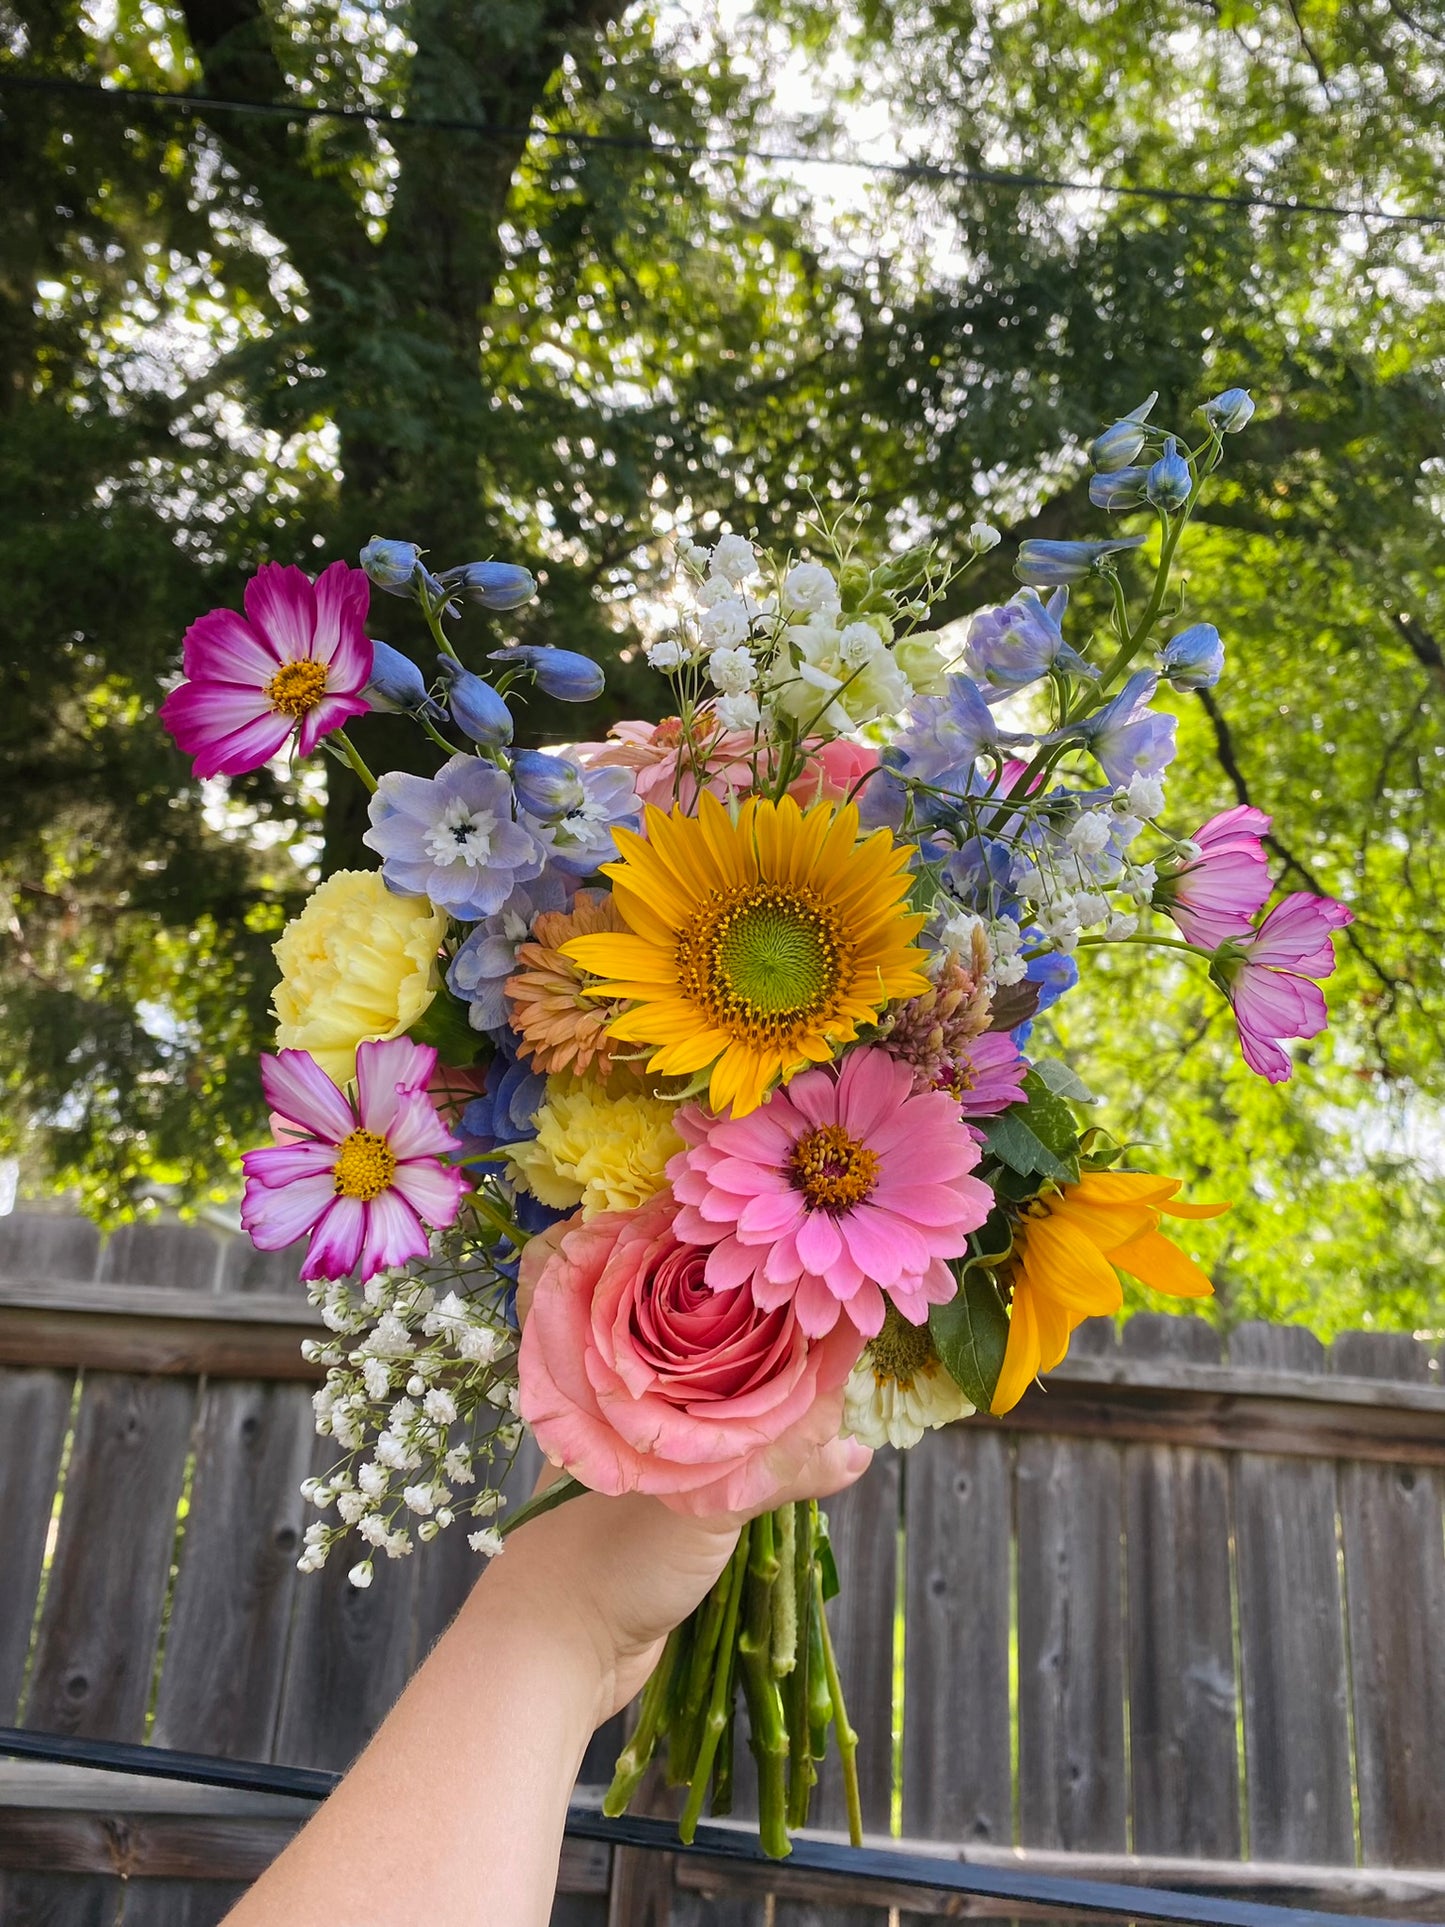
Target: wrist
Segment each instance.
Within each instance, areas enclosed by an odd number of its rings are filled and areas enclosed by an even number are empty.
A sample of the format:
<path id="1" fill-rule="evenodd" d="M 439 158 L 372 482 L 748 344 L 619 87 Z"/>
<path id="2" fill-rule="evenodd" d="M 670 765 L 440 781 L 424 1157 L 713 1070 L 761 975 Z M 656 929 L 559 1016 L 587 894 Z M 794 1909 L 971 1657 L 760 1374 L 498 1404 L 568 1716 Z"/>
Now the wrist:
<path id="1" fill-rule="evenodd" d="M 469 1597 L 459 1621 L 492 1656 L 504 1662 L 513 1680 L 558 1706 L 580 1750 L 610 1711 L 608 1700 L 617 1661 L 576 1576 L 553 1572 L 521 1535 L 495 1559 Z"/>

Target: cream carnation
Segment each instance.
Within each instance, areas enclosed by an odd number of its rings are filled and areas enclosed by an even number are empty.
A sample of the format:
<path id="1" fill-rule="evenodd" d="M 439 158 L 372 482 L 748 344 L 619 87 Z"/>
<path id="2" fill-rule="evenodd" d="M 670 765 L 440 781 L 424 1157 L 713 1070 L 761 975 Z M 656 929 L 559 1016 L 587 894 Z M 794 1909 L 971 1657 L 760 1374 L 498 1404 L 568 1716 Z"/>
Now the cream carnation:
<path id="1" fill-rule="evenodd" d="M 400 896 L 387 889 L 379 872 L 340 871 L 325 879 L 273 946 L 282 975 L 273 997 L 277 1047 L 306 1050 L 336 1084 L 343 1086 L 354 1076 L 357 1045 L 366 1040 L 397 1038 L 429 1007 L 438 989 L 437 957 L 449 920 L 425 898 Z"/>

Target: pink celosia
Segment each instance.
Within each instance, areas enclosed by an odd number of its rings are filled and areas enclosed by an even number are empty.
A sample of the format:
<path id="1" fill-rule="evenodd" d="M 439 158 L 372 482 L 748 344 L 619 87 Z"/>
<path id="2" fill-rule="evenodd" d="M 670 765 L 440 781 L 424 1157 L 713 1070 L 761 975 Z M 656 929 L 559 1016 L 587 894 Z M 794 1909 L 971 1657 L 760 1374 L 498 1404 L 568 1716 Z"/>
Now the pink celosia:
<path id="1" fill-rule="evenodd" d="M 863 1341 L 845 1320 L 821 1340 L 808 1338 L 787 1302 L 763 1310 L 745 1293 L 714 1294 L 703 1279 L 705 1252 L 677 1236 L 675 1200 L 663 1193 L 637 1209 L 559 1225 L 529 1242 L 523 1253 L 518 1300 L 524 1327 L 518 1363 L 519 1408 L 544 1452 L 595 1492 L 649 1492 L 677 1510 L 706 1514 L 773 1507 L 802 1474 L 819 1497 L 851 1481 L 868 1462 L 855 1441 L 840 1440 L 844 1387 Z"/>
<path id="2" fill-rule="evenodd" d="M 1256 931 L 1231 937 L 1214 967 L 1225 986 L 1235 1014 L 1243 1057 L 1252 1069 L 1274 1083 L 1289 1080 L 1293 1066 L 1278 1039 L 1315 1037 L 1327 1026 L 1326 999 L 1314 980 L 1329 977 L 1336 965 L 1331 933 L 1353 921 L 1353 912 L 1339 902 L 1302 892 L 1287 896 L 1269 912 Z"/>
<path id="3" fill-rule="evenodd" d="M 370 708 L 362 693 L 372 672 L 374 651 L 364 629 L 370 585 L 363 572 L 336 561 L 313 583 L 298 567 L 264 564 L 245 588 L 245 618 L 228 609 L 214 610 L 191 625 L 184 638 L 184 680 L 161 705 L 160 717 L 200 777 L 235 775 L 261 766 L 280 751 L 294 732 L 302 755 L 311 754 L 321 737 Z"/>
<path id="4" fill-rule="evenodd" d="M 842 1312 L 867 1337 L 882 1328 L 886 1295 L 912 1324 L 922 1324 L 930 1304 L 946 1301 L 957 1288 L 946 1261 L 966 1250 L 968 1232 L 982 1223 L 995 1202 L 988 1187 L 970 1175 L 981 1153 L 953 1098 L 942 1091 L 912 1095 L 912 1069 L 876 1047 L 849 1052 L 839 1069 L 805 1071 L 744 1119 L 714 1118 L 694 1106 L 684 1107 L 677 1124 L 689 1147 L 669 1161 L 668 1174 L 679 1202 L 678 1236 L 709 1246 L 706 1282 L 720 1292 L 748 1285 L 756 1304 L 766 1309 L 792 1301 L 802 1330 L 813 1337 L 830 1331 Z"/>
<path id="5" fill-rule="evenodd" d="M 260 1059 L 263 1087 L 280 1143 L 246 1153 L 242 1223 L 259 1249 L 276 1251 L 308 1235 L 311 1241 L 299 1275 L 305 1280 L 341 1278 L 360 1268 L 361 1280 L 429 1253 L 426 1225 L 444 1229 L 456 1219 L 465 1183 L 463 1175 L 440 1161 L 462 1147 L 442 1123 L 426 1088 L 435 1068 L 436 1052 L 404 1038 L 363 1042 L 357 1049 L 355 1103 L 346 1096 L 306 1051 L 288 1049 Z"/>
<path id="6" fill-rule="evenodd" d="M 1192 840 L 1199 852 L 1178 869 L 1159 877 L 1153 901 L 1172 917 L 1187 940 L 1209 950 L 1246 930 L 1271 893 L 1266 855 L 1259 838 L 1270 829 L 1271 817 L 1249 805 L 1242 805 L 1215 816 L 1196 831 Z"/>

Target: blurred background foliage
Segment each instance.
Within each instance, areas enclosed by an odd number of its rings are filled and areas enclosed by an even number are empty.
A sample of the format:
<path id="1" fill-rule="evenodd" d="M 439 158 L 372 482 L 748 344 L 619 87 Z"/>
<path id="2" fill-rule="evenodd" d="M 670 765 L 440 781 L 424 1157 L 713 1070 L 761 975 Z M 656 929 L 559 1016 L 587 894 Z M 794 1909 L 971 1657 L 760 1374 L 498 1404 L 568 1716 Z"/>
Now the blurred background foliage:
<path id="1" fill-rule="evenodd" d="M 654 706 L 634 644 L 663 617 L 672 531 L 729 525 L 787 545 L 817 498 L 864 501 L 876 544 L 930 534 L 952 555 L 981 515 L 1008 537 L 950 615 L 1005 594 L 1018 538 L 1098 532 L 1081 451 L 1096 427 L 1158 387 L 1165 419 L 1238 382 L 1261 404 L 1189 546 L 1189 607 L 1224 633 L 1230 664 L 1216 699 L 1185 698 L 1170 815 L 1181 830 L 1243 797 L 1276 812 L 1281 883 L 1344 893 L 1359 911 L 1331 991 L 1335 1026 L 1278 1091 L 1248 1076 L 1208 984 L 1135 950 L 1109 954 L 1055 1020 L 1111 1126 L 1235 1211 L 1197 1240 L 1216 1268 L 1222 1315 L 1413 1326 L 1441 1323 L 1445 708 L 1445 228 L 1062 190 L 1068 179 L 1436 213 L 1445 149 L 1440 11 L 1389 0 L 878 0 L 630 7 L 613 0 L 0 0 L 0 82 L 0 150 L 0 628 L 0 854 L 10 921 L 3 966 L 3 1141 L 30 1192 L 69 1189 L 100 1215 L 233 1197 L 237 1154 L 263 1127 L 253 1053 L 267 1041 L 272 939 L 323 868 L 356 860 L 360 794 L 315 772 L 196 785 L 153 718 L 189 619 L 238 595 L 257 562 L 351 556 L 373 531 L 425 541 L 441 564 L 497 554 L 533 566 L 544 589 L 511 627 L 608 660 L 610 717 Z M 407 127 L 148 104 L 136 89 L 242 103 L 293 102 L 483 127 Z M 407 605 L 377 597 L 375 633 L 417 649 Z M 831 153 L 906 164 L 890 173 L 779 158 Z M 1027 188 L 950 177 L 951 169 L 1024 171 Z M 380 718 L 358 731 L 379 757 L 401 754 Z M 603 137 L 588 147 L 542 135 L 549 126 Z M 108 86 L 104 99 L 35 85 Z"/>

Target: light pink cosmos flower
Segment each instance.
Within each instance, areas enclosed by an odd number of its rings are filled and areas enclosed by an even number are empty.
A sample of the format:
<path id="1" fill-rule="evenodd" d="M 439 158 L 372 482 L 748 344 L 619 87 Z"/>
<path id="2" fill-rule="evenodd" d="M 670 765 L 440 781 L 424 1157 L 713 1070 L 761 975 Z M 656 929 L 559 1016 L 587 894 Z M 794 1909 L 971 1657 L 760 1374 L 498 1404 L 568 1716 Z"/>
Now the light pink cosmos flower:
<path id="1" fill-rule="evenodd" d="M 242 1224 L 260 1250 L 278 1250 L 309 1234 L 310 1244 L 300 1274 L 302 1280 L 343 1278 L 359 1268 L 361 1280 L 429 1253 L 426 1225 L 444 1229 L 456 1219 L 465 1185 L 463 1174 L 440 1161 L 462 1147 L 440 1119 L 427 1087 L 436 1064 L 436 1051 L 405 1038 L 364 1042 L 357 1048 L 356 1101 L 344 1094 L 306 1051 L 287 1049 L 261 1058 L 263 1089 L 281 1142 L 246 1153 Z"/>
<path id="2" fill-rule="evenodd" d="M 1331 933 L 1353 921 L 1353 912 L 1337 901 L 1305 893 L 1293 893 L 1274 907 L 1255 931 L 1232 937 L 1214 968 L 1225 987 L 1236 1017 L 1242 1053 L 1249 1067 L 1273 1083 L 1287 1081 L 1292 1074 L 1291 1058 L 1279 1046 L 1280 1039 L 1314 1037 L 1327 1026 L 1326 998 L 1314 980 L 1329 977 L 1336 965 Z"/>
<path id="3" fill-rule="evenodd" d="M 676 717 L 656 723 L 628 720 L 613 725 L 608 742 L 577 745 L 571 753 L 586 768 L 623 767 L 632 771 L 639 800 L 667 811 L 676 802 L 689 814 L 697 810 L 699 787 L 692 769 L 692 758 L 686 754 L 682 726 Z M 722 801 L 750 792 L 753 780 L 752 759 L 757 747 L 753 731 L 722 731 L 705 705 L 693 719 L 693 741 L 707 778 L 702 787 Z"/>
<path id="4" fill-rule="evenodd" d="M 279 752 L 295 732 L 301 754 L 310 755 L 321 737 L 370 708 L 362 693 L 372 672 L 374 651 L 365 629 L 370 584 L 363 572 L 337 561 L 313 583 L 298 567 L 264 564 L 244 589 L 245 618 L 228 609 L 214 610 L 191 625 L 184 638 L 184 680 L 164 701 L 159 716 L 200 777 L 231 776 L 258 768 Z"/>
<path id="5" fill-rule="evenodd" d="M 989 1032 L 968 1039 L 951 1062 L 945 1065 L 940 1087 L 952 1092 L 964 1117 L 993 1116 L 1026 1098 L 1022 1082 L 1030 1067 L 1008 1032 Z"/>
<path id="6" fill-rule="evenodd" d="M 686 1241 L 709 1246 L 705 1282 L 719 1292 L 748 1285 L 759 1309 L 770 1309 L 791 1301 L 801 1330 L 811 1338 L 827 1334 L 844 1311 L 858 1332 L 873 1337 L 882 1328 L 886 1296 L 911 1323 L 922 1324 L 930 1306 L 953 1297 L 956 1283 L 945 1261 L 965 1251 L 968 1232 L 982 1224 L 994 1202 L 990 1188 L 970 1175 L 981 1154 L 953 1096 L 939 1091 L 912 1095 L 912 1068 L 878 1048 L 851 1051 L 836 1074 L 830 1068 L 805 1071 L 744 1119 L 714 1118 L 696 1106 L 684 1107 L 676 1122 L 689 1148 L 671 1158 L 667 1172 L 680 1205 L 675 1232 Z"/>
<path id="7" fill-rule="evenodd" d="M 1192 840 L 1200 852 L 1179 869 L 1160 878 L 1152 900 L 1173 918 L 1187 941 L 1211 949 L 1249 929 L 1253 919 L 1269 897 L 1272 887 L 1260 838 L 1270 829 L 1272 818 L 1257 809 L 1244 804 L 1215 816 L 1196 831 Z"/>

